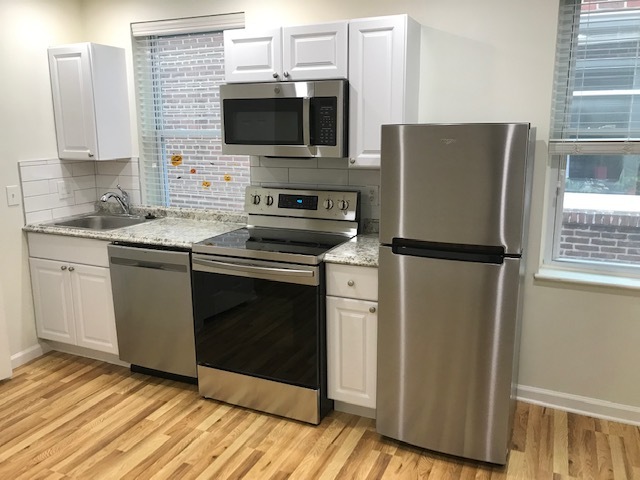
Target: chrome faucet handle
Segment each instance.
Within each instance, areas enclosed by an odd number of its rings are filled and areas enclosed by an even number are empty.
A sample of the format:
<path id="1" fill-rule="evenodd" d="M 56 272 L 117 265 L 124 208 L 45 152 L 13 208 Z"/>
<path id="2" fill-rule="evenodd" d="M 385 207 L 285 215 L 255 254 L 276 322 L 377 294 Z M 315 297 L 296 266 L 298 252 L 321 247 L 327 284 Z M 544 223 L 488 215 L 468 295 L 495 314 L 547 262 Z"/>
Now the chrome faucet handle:
<path id="1" fill-rule="evenodd" d="M 130 201 L 129 195 L 125 190 L 121 188 L 120 184 L 116 184 L 118 189 L 121 193 L 121 197 L 123 202 L 126 206 L 126 210 L 127 215 L 129 213 Z"/>
<path id="2" fill-rule="evenodd" d="M 117 184 L 117 187 L 120 192 L 123 199 L 124 200 L 128 202 L 129 198 L 129 194 L 123 189 L 121 188 L 120 184 Z"/>

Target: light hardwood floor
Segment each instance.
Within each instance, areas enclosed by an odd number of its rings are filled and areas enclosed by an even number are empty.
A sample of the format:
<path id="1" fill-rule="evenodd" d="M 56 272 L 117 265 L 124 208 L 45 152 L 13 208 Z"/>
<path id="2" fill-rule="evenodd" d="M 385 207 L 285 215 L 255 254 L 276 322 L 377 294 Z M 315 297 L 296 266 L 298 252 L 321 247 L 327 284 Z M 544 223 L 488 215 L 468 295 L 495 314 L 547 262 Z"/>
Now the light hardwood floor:
<path id="1" fill-rule="evenodd" d="M 316 427 L 200 398 L 196 387 L 131 373 L 128 369 L 84 358 L 53 352 L 15 370 L 13 379 L 0 383 L 0 479 L 104 479 L 163 478 L 332 479 L 366 479 L 421 478 L 433 480 L 452 479 L 640 479 L 640 428 L 571 414 L 522 403 L 518 407 L 513 437 L 513 446 L 507 467 L 500 468 L 442 456 L 380 437 L 375 431 L 375 421 L 334 411 Z"/>

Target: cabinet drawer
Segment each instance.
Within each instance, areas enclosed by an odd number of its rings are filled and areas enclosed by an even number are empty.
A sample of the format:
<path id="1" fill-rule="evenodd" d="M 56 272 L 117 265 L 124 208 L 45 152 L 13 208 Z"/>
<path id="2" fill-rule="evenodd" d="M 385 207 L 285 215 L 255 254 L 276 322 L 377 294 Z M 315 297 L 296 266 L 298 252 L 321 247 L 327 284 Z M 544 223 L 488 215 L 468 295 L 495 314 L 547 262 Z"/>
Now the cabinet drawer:
<path id="1" fill-rule="evenodd" d="M 30 232 L 28 235 L 29 253 L 30 257 L 44 258 L 53 260 L 106 267 L 109 266 L 107 251 L 108 241 L 76 237 L 49 234 L 35 233 Z"/>
<path id="2" fill-rule="evenodd" d="M 378 295 L 378 268 L 333 264 L 327 264 L 326 272 L 327 278 L 327 295 L 377 301 Z"/>

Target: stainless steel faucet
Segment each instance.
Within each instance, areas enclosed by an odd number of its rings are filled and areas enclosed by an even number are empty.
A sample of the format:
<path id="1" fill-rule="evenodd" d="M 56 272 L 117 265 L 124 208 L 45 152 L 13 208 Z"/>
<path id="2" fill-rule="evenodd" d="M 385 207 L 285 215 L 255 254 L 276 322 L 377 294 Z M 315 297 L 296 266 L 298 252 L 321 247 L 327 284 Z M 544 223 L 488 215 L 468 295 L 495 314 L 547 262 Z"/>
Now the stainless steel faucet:
<path id="1" fill-rule="evenodd" d="M 118 183 L 117 187 L 119 191 L 120 189 L 120 194 L 112 192 L 107 192 L 99 199 L 103 202 L 107 202 L 108 198 L 115 198 L 118 203 L 119 203 L 123 210 L 124 214 L 129 215 L 130 213 L 130 201 L 128 193 L 122 189 Z"/>

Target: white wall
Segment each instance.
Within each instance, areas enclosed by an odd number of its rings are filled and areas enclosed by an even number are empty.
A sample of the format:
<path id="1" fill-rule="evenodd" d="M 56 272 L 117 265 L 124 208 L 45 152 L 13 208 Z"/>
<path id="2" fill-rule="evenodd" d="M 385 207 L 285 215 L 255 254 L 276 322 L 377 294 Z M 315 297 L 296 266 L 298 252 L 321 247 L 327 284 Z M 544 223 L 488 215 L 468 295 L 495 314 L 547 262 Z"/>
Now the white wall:
<path id="1" fill-rule="evenodd" d="M 46 48 L 50 45 L 80 41 L 80 3 L 75 0 L 61 0 L 54 2 L 43 0 L 0 0 L 0 64 L 2 68 L 0 75 L 0 143 L 2 150 L 0 157 L 0 226 L 0 287 L 3 293 L 10 350 L 14 356 L 27 350 L 37 344 L 35 333 L 27 259 L 27 248 L 21 229 L 23 222 L 22 206 L 7 207 L 4 187 L 8 185 L 19 185 L 17 161 L 30 159 L 51 158 L 57 156 Z"/>
<path id="2" fill-rule="evenodd" d="M 83 0 L 81 12 L 82 41 L 92 41 L 125 47 L 131 64 L 130 22 L 199 15 L 245 11 L 248 27 L 288 25 L 400 13 L 408 13 L 424 26 L 421 71 L 420 120 L 426 122 L 495 121 L 530 121 L 538 130 L 531 229 L 530 234 L 520 372 L 520 384 L 549 393 L 561 403 L 564 393 L 585 397 L 587 407 L 591 401 L 607 401 L 629 406 L 640 412 L 640 383 L 637 377 L 637 367 L 640 363 L 640 296 L 636 293 L 600 288 L 536 282 L 532 277 L 539 265 L 545 228 L 547 147 L 558 0 L 495 0 L 446 2 L 438 0 L 363 0 L 359 1 L 325 0 L 322 5 L 296 0 L 110 0 Z M 15 175 L 15 160 L 54 152 L 53 126 L 46 81 L 46 65 L 43 60 L 38 66 L 15 74 L 15 85 L 30 81 L 38 86 L 39 98 L 33 99 L 31 90 L 10 100 L 28 103 L 41 124 L 37 129 L 27 128 L 28 135 L 11 135 L 10 157 L 0 159 L 3 174 Z M 2 239 L 10 240 L 8 251 L 2 253 L 11 259 L 11 266 L 0 273 L 7 303 L 11 315 L 24 315 L 21 328 L 11 327 L 12 352 L 24 345 L 26 339 L 15 338 L 30 330 L 31 311 L 26 298 L 26 255 L 17 230 L 21 225 L 15 208 Z M 78 17 L 74 2 L 55 2 L 71 9 L 62 24 L 72 23 Z M 11 4 L 40 5 L 42 14 L 53 22 L 54 12 L 44 14 L 46 2 L 15 0 Z M 13 32 L 2 44 L 15 46 L 17 32 Z M 130 70 L 131 109 L 134 116 L 133 76 Z M 6 118 L 0 118 L 0 126 L 8 125 Z M 2 205 L 3 219 L 9 210 Z M 19 62 L 12 58 L 9 64 L 18 66 Z M 15 285 L 16 278 L 22 279 L 22 285 Z M 61 28 L 59 22 L 47 28 Z M 31 50 L 28 58 L 37 57 Z"/>

